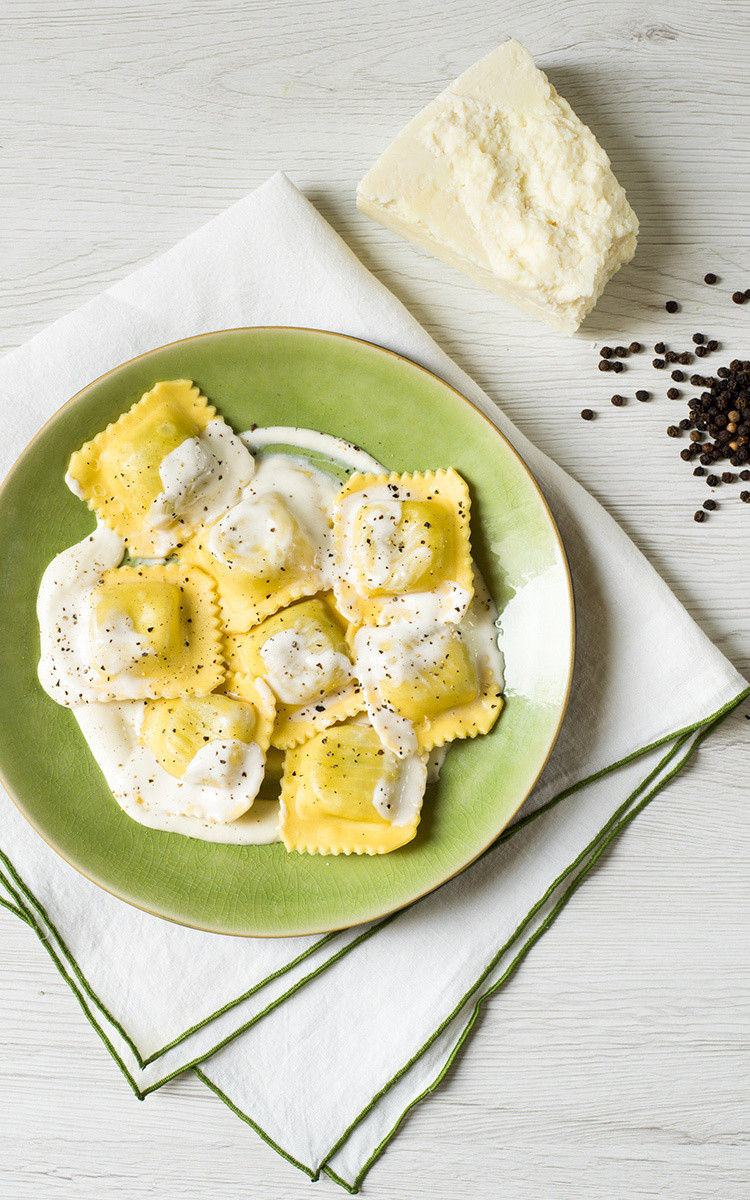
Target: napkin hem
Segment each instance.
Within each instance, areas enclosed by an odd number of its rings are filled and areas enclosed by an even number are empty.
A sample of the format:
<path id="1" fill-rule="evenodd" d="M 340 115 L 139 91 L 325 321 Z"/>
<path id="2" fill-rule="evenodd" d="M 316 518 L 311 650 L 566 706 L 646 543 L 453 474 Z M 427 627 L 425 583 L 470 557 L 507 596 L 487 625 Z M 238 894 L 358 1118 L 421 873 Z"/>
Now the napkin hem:
<path id="1" fill-rule="evenodd" d="M 377 1095 L 351 1125 L 327 1157 L 331 1157 L 380 1100 L 432 1045 L 439 1033 L 445 1030 L 461 1011 L 536 913 L 583 860 L 589 856 L 540 924 L 522 945 L 502 975 L 476 999 L 465 1025 L 436 1076 L 426 1088 L 410 1101 L 359 1171 L 350 1185 L 323 1161 L 320 1169 L 351 1194 L 356 1194 L 368 1172 L 385 1150 L 407 1116 L 420 1102 L 437 1089 L 458 1057 L 473 1028 L 486 1001 L 499 991 L 521 964 L 534 945 L 551 926 L 567 903 L 589 875 L 604 852 L 653 799 L 658 796 L 688 762 L 700 744 L 726 716 L 728 711 L 696 735 L 685 753 L 666 775 L 628 811 L 628 807 L 648 783 L 674 758 L 690 739 L 690 734 L 682 737 L 617 811 L 599 834 L 557 879 L 481 975 L 475 987 L 468 991 L 441 1027 Z"/>
<path id="2" fill-rule="evenodd" d="M 192 1068 L 199 1078 L 266 1142 L 282 1156 L 316 1181 L 323 1172 L 352 1195 L 356 1194 L 365 1176 L 383 1152 L 412 1108 L 436 1089 L 458 1056 L 478 1017 L 482 1006 L 512 975 L 534 945 L 549 928 L 610 845 L 640 813 L 684 768 L 700 745 L 750 694 L 748 686 L 711 715 L 628 756 L 620 762 L 599 772 L 562 793 L 507 831 L 507 836 L 574 791 L 668 742 L 674 743 L 620 805 L 586 846 L 549 886 L 448 1015 L 420 1048 L 373 1097 L 324 1156 L 316 1169 L 302 1164 L 275 1142 L 249 1114 L 245 1113 L 196 1067 Z M 370 1112 L 459 1016 L 461 1012 L 501 960 L 567 879 L 567 886 L 539 925 L 523 943 L 500 978 L 478 997 L 466 1025 L 434 1080 L 416 1097 L 412 1099 L 349 1185 L 328 1163 Z M 655 786 L 642 795 L 656 779 Z"/>
<path id="3" fill-rule="evenodd" d="M 27 886 L 7 856 L 0 849 L 0 860 L 17 884 L 28 903 L 23 901 L 0 868 L 0 876 L 19 907 L 15 911 L 8 902 L 3 905 L 28 924 L 48 951 L 53 962 L 136 1096 L 141 1100 L 187 1070 L 196 1068 L 224 1048 L 326 969 L 396 918 L 403 909 L 387 915 L 364 931 L 248 1020 L 221 1040 L 146 1088 L 141 1088 L 98 1018 L 108 1021 L 131 1051 L 140 1068 L 147 1066 L 222 1015 L 298 964 L 341 931 L 326 935 L 296 958 L 197 1024 L 145 1059 L 137 1049 L 133 1040 L 96 994 L 41 903 Z M 750 694 L 749 686 L 713 713 L 636 750 L 562 791 L 539 807 L 504 830 L 479 858 L 484 857 L 534 820 L 584 787 L 632 762 L 663 745 L 680 739 L 668 757 L 692 734 L 701 729 L 706 735 Z M 505 953 L 545 901 L 544 897 L 534 905 L 505 946 Z M 628 799 L 626 807 L 654 776 L 653 770 Z M 600 839 L 616 817 L 617 813 L 601 828 L 594 841 Z M 56 941 L 60 954 L 53 948 L 49 932 Z M 480 985 L 485 976 L 484 971 L 471 990 Z M 49 934 L 41 927 L 40 918 L 48 926 Z M 574 862 L 561 879 L 575 868 Z M 68 962 L 69 970 L 61 960 L 61 955 Z M 419 897 L 412 905 L 418 905 L 424 897 Z"/>

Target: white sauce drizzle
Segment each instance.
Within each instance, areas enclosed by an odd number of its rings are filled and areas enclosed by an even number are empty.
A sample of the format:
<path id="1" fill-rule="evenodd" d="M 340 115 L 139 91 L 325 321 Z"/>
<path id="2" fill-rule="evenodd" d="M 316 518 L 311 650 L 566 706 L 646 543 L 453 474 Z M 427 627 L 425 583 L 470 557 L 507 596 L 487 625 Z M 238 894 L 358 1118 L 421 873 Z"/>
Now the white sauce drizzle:
<path id="1" fill-rule="evenodd" d="M 88 538 L 58 555 L 46 570 L 37 600 L 43 650 L 38 672 L 43 687 L 58 702 L 70 706 L 116 800 L 128 815 L 150 827 L 216 842 L 262 844 L 279 840 L 277 801 L 254 800 L 263 776 L 263 755 L 256 743 L 213 742 L 199 750 L 181 780 L 169 775 L 137 740 L 143 713 L 142 701 L 107 702 L 106 684 L 92 682 L 89 595 L 105 571 L 122 561 L 124 541 L 101 523 Z M 304 459 L 307 450 L 359 471 L 381 473 L 386 469 L 369 455 L 337 437 L 294 427 L 272 427 L 250 431 L 237 438 L 223 422 L 215 421 L 208 449 L 219 466 L 229 466 L 231 478 L 214 492 L 205 490 L 207 447 L 180 448 L 162 462 L 164 491 L 156 508 L 167 517 L 170 509 L 195 522 L 223 517 L 225 530 L 242 506 L 255 506 L 265 497 L 279 502 L 301 529 L 314 550 L 322 588 L 333 585 L 332 506 L 340 483 Z M 385 617 L 403 627 L 403 648 L 411 647 L 424 663 L 433 662 L 445 629 L 459 624 L 460 633 L 479 662 L 488 662 L 500 683 L 503 663 L 497 642 L 496 611 L 483 582 L 475 570 L 475 599 L 456 584 L 394 598 Z M 429 755 L 417 753 L 413 726 L 377 697 L 378 656 L 363 630 L 362 656 L 355 673 L 366 680 L 368 716 L 396 760 L 396 769 L 385 773 L 375 788 L 374 801 L 379 813 L 396 825 L 408 824 L 419 812 L 428 772 L 436 779 L 447 748 L 442 746 Z M 351 662 L 331 651 L 329 663 L 316 646 L 316 669 L 289 645 L 268 644 L 263 647 L 269 682 L 282 702 L 300 704 L 312 699 L 322 680 L 343 669 L 352 675 Z M 247 451 L 280 444 L 298 447 L 302 455 L 274 453 L 263 455 L 257 466 Z M 134 629 L 123 629 L 117 653 L 126 658 L 144 649 L 133 644 Z M 414 677 L 418 663 L 387 658 L 403 679 Z M 80 494 L 73 481 L 66 479 L 73 492 Z M 394 501 L 391 491 L 382 501 Z"/>

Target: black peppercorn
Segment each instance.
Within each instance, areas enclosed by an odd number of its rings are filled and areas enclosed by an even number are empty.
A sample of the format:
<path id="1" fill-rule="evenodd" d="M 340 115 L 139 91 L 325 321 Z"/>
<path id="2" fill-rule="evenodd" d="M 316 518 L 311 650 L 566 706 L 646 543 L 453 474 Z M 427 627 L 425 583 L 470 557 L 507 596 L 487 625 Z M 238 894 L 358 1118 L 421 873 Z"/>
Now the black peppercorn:
<path id="1" fill-rule="evenodd" d="M 744 490 L 740 493 L 740 498 L 742 502 L 746 503 L 750 503 L 750 491 Z"/>
<path id="2" fill-rule="evenodd" d="M 716 475 L 712 474 L 707 476 L 706 481 L 707 485 L 711 487 L 718 487 L 721 483 L 721 479 Z"/>
<path id="3" fill-rule="evenodd" d="M 631 353 L 639 353 L 642 349 L 641 343 L 634 341 L 629 344 L 629 349 Z"/>
<path id="4" fill-rule="evenodd" d="M 709 285 L 715 285 L 718 281 L 718 277 L 713 273 L 709 272 L 704 277 L 704 282 Z"/>
<path id="5" fill-rule="evenodd" d="M 702 476 L 706 474 L 705 468 L 701 466 L 697 466 L 699 467 L 694 468 L 693 473 L 694 476 Z"/>
<path id="6" fill-rule="evenodd" d="M 707 498 L 703 503 L 703 508 L 707 510 L 712 511 L 716 510 L 718 506 L 717 501 L 711 498 Z"/>
<path id="7" fill-rule="evenodd" d="M 621 373 L 624 368 L 622 362 L 618 361 L 612 360 L 610 366 L 613 371 L 617 373 Z"/>
<path id="8" fill-rule="evenodd" d="M 624 405 L 626 403 L 626 399 L 624 396 L 617 394 L 613 394 L 611 398 L 612 405 L 619 407 Z"/>
<path id="9" fill-rule="evenodd" d="M 652 361 L 653 367 L 657 369 L 663 369 L 666 365 L 665 359 L 657 358 Z"/>
<path id="10" fill-rule="evenodd" d="M 636 399 L 644 403 L 650 399 L 650 393 L 644 389 L 640 389 L 635 392 Z"/>
<path id="11" fill-rule="evenodd" d="M 708 353 L 707 347 L 704 345 L 698 345 L 695 350 L 695 355 L 700 358 L 704 358 Z"/>
<path id="12" fill-rule="evenodd" d="M 671 314 L 675 313 L 679 310 L 679 306 L 677 302 L 673 300 L 670 300 L 665 303 L 665 310 Z"/>
<path id="13" fill-rule="evenodd" d="M 693 343 L 697 344 L 701 344 L 705 342 L 705 336 L 701 333 L 697 332 L 692 335 L 692 339 Z"/>
<path id="14" fill-rule="evenodd" d="M 732 300 L 734 303 L 739 305 L 744 304 L 747 298 L 744 292 L 737 291 L 732 294 Z"/>
<path id="15" fill-rule="evenodd" d="M 681 392 L 676 388 L 670 388 L 668 389 L 666 394 L 668 398 L 673 399 L 677 399 L 681 396 Z"/>
<path id="16" fill-rule="evenodd" d="M 581 418 L 587 421 L 594 419 L 594 412 L 588 408 L 584 408 L 580 414 Z"/>
<path id="17" fill-rule="evenodd" d="M 681 432 L 678 426 L 672 425 L 666 428 L 668 429 L 666 431 L 669 437 L 675 438 L 679 437 Z"/>
<path id="18" fill-rule="evenodd" d="M 598 369 L 603 372 L 610 371 L 612 368 L 610 361 L 606 359 L 601 359 L 598 364 Z"/>
<path id="19" fill-rule="evenodd" d="M 681 370 L 677 369 L 671 372 L 671 378 L 677 382 L 681 382 L 685 380 L 685 374 Z"/>
<path id="20" fill-rule="evenodd" d="M 699 509 L 694 514 L 694 521 L 698 522 L 702 522 L 706 520 L 706 515 L 704 511 Z"/>
<path id="21" fill-rule="evenodd" d="M 716 352 L 719 348 L 719 344 L 717 340 L 712 339 L 707 342 L 707 350 L 711 352 Z"/>
<path id="22" fill-rule="evenodd" d="M 623 346 L 617 346 L 614 351 L 614 355 L 618 358 L 626 358 L 629 354 L 629 349 Z"/>
<path id="23" fill-rule="evenodd" d="M 601 358 L 608 359 L 612 356 L 613 352 L 611 347 L 607 346 L 600 347 L 599 353 Z"/>

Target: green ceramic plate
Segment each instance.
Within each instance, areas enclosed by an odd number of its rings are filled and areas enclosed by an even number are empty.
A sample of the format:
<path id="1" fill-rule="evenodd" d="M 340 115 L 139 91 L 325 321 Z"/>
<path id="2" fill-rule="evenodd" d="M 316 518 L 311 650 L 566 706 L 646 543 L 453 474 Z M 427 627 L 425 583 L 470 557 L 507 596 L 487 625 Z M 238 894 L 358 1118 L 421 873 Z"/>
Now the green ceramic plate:
<path id="1" fill-rule="evenodd" d="M 249 328 L 207 334 L 160 348 L 121 366 L 85 388 L 50 421 L 15 466 L 0 495 L 0 775 L 18 806 L 44 839 L 77 869 L 115 895 L 155 914 L 198 928 L 244 935 L 292 935 L 351 926 L 393 911 L 431 890 L 472 862 L 506 825 L 530 791 L 556 738 L 567 698 L 573 659 L 572 593 L 563 551 L 548 508 L 525 466 L 504 438 L 470 403 L 427 371 L 379 347 L 327 332 L 280 328 Z M 473 549 L 502 614 L 507 704 L 492 734 L 451 747 L 437 784 L 429 786 L 417 840 L 386 857 L 325 857 L 289 854 L 280 845 L 236 848 L 145 829 L 123 814 L 106 787 L 70 712 L 55 705 L 40 688 L 35 674 L 40 649 L 34 607 L 41 574 L 52 557 L 93 529 L 93 517 L 63 484 L 69 454 L 124 411 L 160 378 L 191 377 L 237 431 L 257 425 L 300 425 L 339 435 L 366 449 L 389 468 L 408 471 L 453 466 L 468 480 L 472 495 Z"/>

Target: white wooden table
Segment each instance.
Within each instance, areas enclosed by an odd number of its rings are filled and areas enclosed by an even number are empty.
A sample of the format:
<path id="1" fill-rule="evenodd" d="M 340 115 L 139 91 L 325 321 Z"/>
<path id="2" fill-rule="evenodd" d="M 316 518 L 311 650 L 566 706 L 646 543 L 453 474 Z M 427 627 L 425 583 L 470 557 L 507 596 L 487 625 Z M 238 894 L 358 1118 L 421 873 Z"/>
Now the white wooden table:
<path id="1" fill-rule="evenodd" d="M 747 3 L 554 0 L 381 1 L 371 6 L 340 0 L 216 0 L 212 3 L 135 0 L 4 0 L 0 23 L 3 262 L 2 347 L 11 348 L 182 237 L 281 168 L 300 186 L 355 251 L 527 434 L 594 493 L 645 552 L 698 622 L 742 671 L 750 670 L 750 507 L 739 503 L 739 486 L 721 488 L 719 510 L 701 526 L 691 516 L 707 494 L 664 431 L 678 413 L 645 354 L 627 375 L 603 377 L 595 369 L 599 344 L 666 339 L 685 344 L 696 329 L 722 340 L 721 361 L 750 356 L 750 309 L 731 305 L 731 291 L 750 286 L 750 235 L 748 231 L 750 7 Z M 573 1200 L 745 1200 L 750 1191 L 748 1031 L 748 828 L 750 709 L 746 703 L 612 850 L 499 998 L 487 1009 L 468 1049 L 439 1092 L 412 1115 L 365 1185 L 368 1195 Z M 509 35 L 522 40 L 605 146 L 641 220 L 639 252 L 574 340 L 556 336 L 358 215 L 354 203 L 355 182 L 407 119 L 461 70 Z M 310 1185 L 189 1075 L 138 1105 L 34 937 L 8 914 L 0 913 L 0 1194 L 10 1200 L 302 1197 Z M 610 393 L 661 384 L 653 403 L 611 408 Z M 715 290 L 699 282 L 709 269 L 723 278 Z M 669 318 L 662 306 L 673 294 L 683 311 Z M 577 414 L 589 404 L 600 418 L 586 425 Z M 320 1192 L 342 1194 L 327 1180 Z"/>

